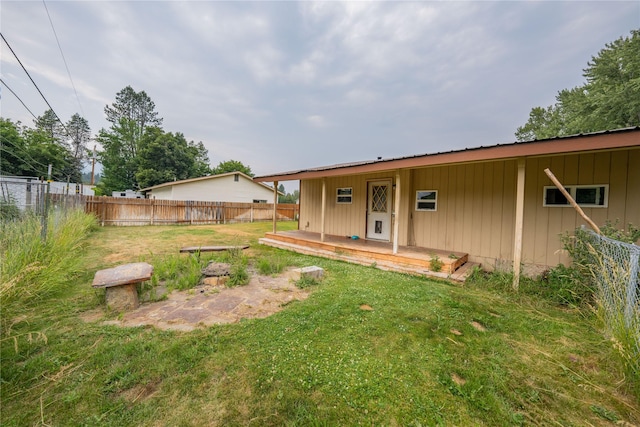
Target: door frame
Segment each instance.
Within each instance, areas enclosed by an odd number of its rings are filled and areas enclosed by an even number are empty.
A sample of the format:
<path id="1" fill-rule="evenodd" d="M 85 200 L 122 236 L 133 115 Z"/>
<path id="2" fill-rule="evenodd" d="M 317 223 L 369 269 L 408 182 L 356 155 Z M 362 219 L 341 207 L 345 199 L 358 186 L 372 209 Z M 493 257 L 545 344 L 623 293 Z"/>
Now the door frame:
<path id="1" fill-rule="evenodd" d="M 391 242 L 392 238 L 393 202 L 393 178 L 379 178 L 377 179 L 371 179 L 366 181 L 366 207 L 365 230 L 366 239 L 387 242 Z M 387 199 L 388 207 L 386 215 L 386 220 L 388 224 L 389 234 L 387 239 L 376 238 L 374 233 L 369 228 L 370 204 L 370 189 L 372 184 L 381 184 L 383 183 L 387 184 Z"/>

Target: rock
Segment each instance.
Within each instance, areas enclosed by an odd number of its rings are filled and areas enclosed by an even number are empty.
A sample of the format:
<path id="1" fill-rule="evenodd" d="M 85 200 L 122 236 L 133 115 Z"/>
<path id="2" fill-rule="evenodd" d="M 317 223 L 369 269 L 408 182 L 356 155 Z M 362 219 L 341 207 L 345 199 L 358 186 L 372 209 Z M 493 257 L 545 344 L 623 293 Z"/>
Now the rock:
<path id="1" fill-rule="evenodd" d="M 310 267 L 299 268 L 291 270 L 290 276 L 292 280 L 296 282 L 302 278 L 305 277 L 311 278 L 320 281 L 323 277 L 324 271 L 321 267 L 313 266 L 308 266 Z"/>
<path id="2" fill-rule="evenodd" d="M 202 274 L 207 277 L 213 277 L 228 276 L 230 271 L 230 265 L 226 263 L 222 263 L 211 261 L 205 268 L 201 270 Z"/>
<path id="3" fill-rule="evenodd" d="M 205 277 L 202 281 L 203 285 L 216 286 L 225 285 L 228 280 L 229 280 L 229 276 L 220 276 L 218 277 Z"/>
<path id="4" fill-rule="evenodd" d="M 126 284 L 128 285 L 123 285 L 106 288 L 106 304 L 109 309 L 116 311 L 123 311 L 136 309 L 139 305 L 138 295 L 137 293 L 136 284 Z"/>

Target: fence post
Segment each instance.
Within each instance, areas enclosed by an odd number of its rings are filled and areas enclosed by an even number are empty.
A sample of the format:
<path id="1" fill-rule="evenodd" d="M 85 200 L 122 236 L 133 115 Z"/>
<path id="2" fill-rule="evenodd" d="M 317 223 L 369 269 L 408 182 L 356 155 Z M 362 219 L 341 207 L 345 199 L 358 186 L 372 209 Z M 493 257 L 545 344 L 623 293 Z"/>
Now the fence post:
<path id="1" fill-rule="evenodd" d="M 150 225 L 154 225 L 154 214 L 155 208 L 154 199 L 151 199 L 151 210 L 150 221 Z"/>
<path id="2" fill-rule="evenodd" d="M 101 218 L 101 226 L 104 227 L 105 225 L 106 207 L 106 197 L 102 197 L 102 201 Z"/>
<path id="3" fill-rule="evenodd" d="M 255 205 L 251 204 L 250 213 L 250 222 L 253 223 L 254 221 L 254 206 Z"/>
<path id="4" fill-rule="evenodd" d="M 626 299 L 626 304 L 624 316 L 625 320 L 625 325 L 629 328 L 631 327 L 631 323 L 634 315 L 634 309 L 636 305 L 637 295 L 638 279 L 640 256 L 640 248 L 636 248 L 639 250 L 632 250 L 630 256 L 631 260 L 629 281 L 627 286 Z M 636 249 L 634 246 L 632 249 Z"/>

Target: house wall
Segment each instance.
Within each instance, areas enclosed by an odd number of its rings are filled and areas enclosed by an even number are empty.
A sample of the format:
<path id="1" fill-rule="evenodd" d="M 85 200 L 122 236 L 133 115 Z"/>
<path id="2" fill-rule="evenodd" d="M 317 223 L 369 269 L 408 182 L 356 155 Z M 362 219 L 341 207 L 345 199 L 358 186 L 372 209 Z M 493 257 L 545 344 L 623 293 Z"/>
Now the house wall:
<path id="1" fill-rule="evenodd" d="M 468 164 L 440 166 L 400 171 L 402 199 L 400 210 L 399 244 L 469 253 L 470 261 L 482 263 L 485 268 L 512 269 L 517 167 L 517 160 L 508 160 Z M 609 184 L 608 208 L 583 208 L 584 212 L 600 225 L 608 221 L 619 221 L 620 227 L 630 223 L 640 226 L 640 148 L 615 151 L 531 158 L 526 158 L 523 242 L 523 260 L 525 272 L 534 273 L 559 263 L 569 264 L 570 260 L 562 250 L 560 235 L 587 223 L 570 207 L 543 207 L 543 187 L 553 185 L 544 172 L 548 167 L 564 185 Z M 395 182 L 395 172 L 326 178 L 327 200 L 325 230 L 327 234 L 365 236 L 367 181 L 384 177 Z M 301 198 L 300 229 L 320 233 L 322 179 L 301 181 Z M 438 190 L 437 211 L 415 211 L 415 199 L 417 190 Z M 337 187 L 353 187 L 353 201 L 351 205 L 341 205 L 334 203 Z"/>
<path id="2" fill-rule="evenodd" d="M 572 207 L 543 207 L 543 187 L 553 185 L 544 172 L 544 168 L 549 168 L 563 185 L 609 184 L 608 208 L 583 208 L 584 213 L 600 226 L 608 220 L 618 224 L 620 228 L 625 227 L 630 223 L 640 225 L 640 148 L 625 150 L 527 159 L 525 185 L 525 209 L 523 239 L 523 260 L 526 265 L 539 269 L 561 263 L 568 264 L 570 260 L 567 254 L 563 252 L 559 236 L 566 232 L 571 232 L 582 225 L 588 226 Z"/>
<path id="3" fill-rule="evenodd" d="M 468 253 L 471 261 L 494 266 L 502 260 L 512 259 L 513 247 L 515 203 L 516 160 L 447 166 L 413 170 L 412 200 L 411 236 L 411 240 L 416 246 L 462 252 Z M 415 199 L 417 190 L 437 190 L 437 211 L 415 211 Z"/>
<path id="4" fill-rule="evenodd" d="M 173 200 L 219 201 L 232 202 L 251 203 L 255 200 L 263 200 L 268 203 L 273 202 L 273 191 L 240 175 L 238 181 L 234 181 L 234 174 L 225 176 L 183 183 L 154 189 L 150 195 L 156 199 Z"/>
<path id="5" fill-rule="evenodd" d="M 395 180 L 395 172 L 380 173 L 363 175 L 356 175 L 326 178 L 326 194 L 327 200 L 325 216 L 325 233 L 338 236 L 349 236 L 356 235 L 364 238 L 366 234 L 367 186 L 367 181 L 388 179 L 393 184 Z M 300 215 L 299 228 L 306 231 L 321 232 L 322 179 L 302 180 L 300 186 Z M 353 188 L 352 204 L 336 204 L 336 196 L 337 188 L 349 187 Z M 405 240 L 399 244 L 406 244 L 406 222 L 405 227 L 399 232 L 400 240 Z M 409 177 L 410 171 L 402 171 L 401 176 Z M 405 191 L 401 185 L 401 192 L 408 191 L 408 184 Z M 391 198 L 395 199 L 395 194 L 392 190 Z"/>

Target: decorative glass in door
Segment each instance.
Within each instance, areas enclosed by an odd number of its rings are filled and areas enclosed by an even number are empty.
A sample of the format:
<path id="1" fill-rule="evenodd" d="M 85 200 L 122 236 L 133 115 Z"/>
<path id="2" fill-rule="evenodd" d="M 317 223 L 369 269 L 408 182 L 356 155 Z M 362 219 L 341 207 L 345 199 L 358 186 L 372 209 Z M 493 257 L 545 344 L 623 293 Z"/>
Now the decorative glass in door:
<path id="1" fill-rule="evenodd" d="M 387 185 L 372 185 L 372 191 L 371 212 L 387 213 Z"/>

